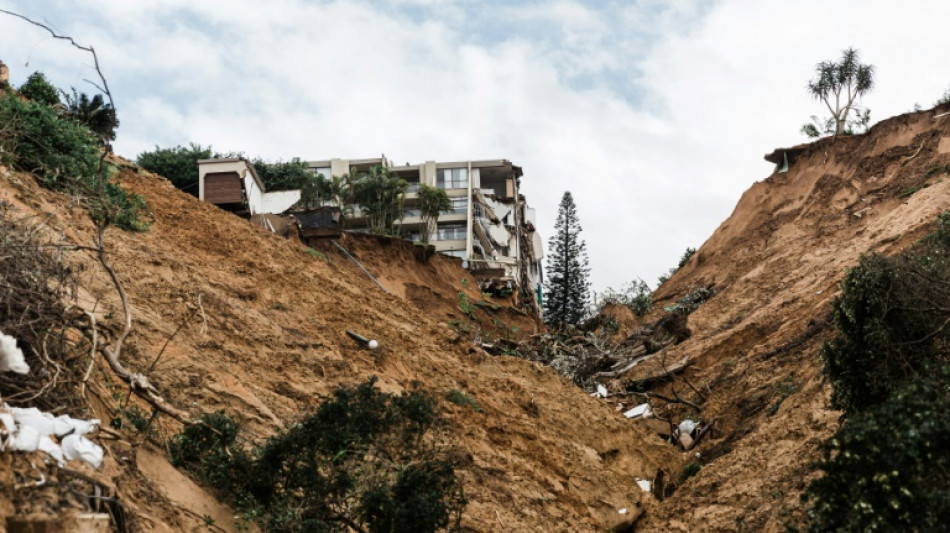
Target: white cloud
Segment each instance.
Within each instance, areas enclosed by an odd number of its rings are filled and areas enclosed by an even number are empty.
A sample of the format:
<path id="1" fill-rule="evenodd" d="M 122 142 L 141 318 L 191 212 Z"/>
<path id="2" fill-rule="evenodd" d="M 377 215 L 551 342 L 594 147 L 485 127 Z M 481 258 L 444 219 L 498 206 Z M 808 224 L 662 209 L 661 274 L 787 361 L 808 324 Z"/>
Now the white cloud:
<path id="1" fill-rule="evenodd" d="M 729 213 L 743 190 L 770 171 L 760 156 L 776 146 L 800 143 L 799 125 L 821 110 L 803 91 L 816 61 L 835 58 L 845 46 L 854 45 L 878 68 L 878 88 L 866 99 L 875 119 L 910 109 L 915 101 L 929 106 L 950 83 L 940 67 L 948 60 L 941 23 L 950 13 L 950 4 L 927 2 L 722 1 L 711 5 L 694 1 L 593 3 L 559 0 L 536 4 L 475 7 L 447 0 L 402 0 L 392 3 L 223 0 L 130 2 L 111 0 L 88 2 L 0 0 L 0 6 L 45 18 L 82 42 L 96 46 L 117 97 L 122 124 L 116 149 L 128 157 L 154 147 L 197 142 L 275 159 L 388 156 L 396 161 L 453 160 L 506 157 L 524 167 L 523 191 L 538 211 L 543 236 L 550 237 L 562 191 L 573 191 L 588 245 L 595 287 L 617 286 L 639 275 L 651 283 L 678 260 L 686 246 L 698 246 Z M 0 48 L 18 83 L 33 69 L 46 70 L 59 86 L 78 85 L 89 75 L 88 58 L 20 22 L 0 17 Z"/>

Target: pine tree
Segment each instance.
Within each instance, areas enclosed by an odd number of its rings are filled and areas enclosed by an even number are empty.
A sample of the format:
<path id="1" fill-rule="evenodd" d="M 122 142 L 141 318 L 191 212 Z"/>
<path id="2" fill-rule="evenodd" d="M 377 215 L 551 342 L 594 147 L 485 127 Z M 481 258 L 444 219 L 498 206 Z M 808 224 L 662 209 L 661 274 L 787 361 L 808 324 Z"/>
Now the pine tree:
<path id="1" fill-rule="evenodd" d="M 579 323 L 585 314 L 589 296 L 589 268 L 585 242 L 578 237 L 582 229 L 577 216 L 575 204 L 570 191 L 565 191 L 561 201 L 555 227 L 558 234 L 550 239 L 548 248 L 546 295 L 544 317 L 548 325 L 557 326 Z"/>

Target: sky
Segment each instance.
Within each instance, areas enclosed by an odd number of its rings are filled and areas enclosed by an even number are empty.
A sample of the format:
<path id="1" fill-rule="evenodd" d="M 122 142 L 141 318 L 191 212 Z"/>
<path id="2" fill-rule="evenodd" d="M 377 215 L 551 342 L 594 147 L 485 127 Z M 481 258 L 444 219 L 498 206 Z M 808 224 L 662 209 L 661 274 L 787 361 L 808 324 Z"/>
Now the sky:
<path id="1" fill-rule="evenodd" d="M 772 173 L 764 153 L 807 140 L 798 130 L 811 116 L 828 114 L 805 90 L 818 62 L 836 59 L 851 45 L 876 69 L 876 87 L 860 102 L 871 109 L 872 122 L 921 107 L 928 108 L 950 87 L 949 3 L 944 0 L 717 0 L 537 1 L 405 0 L 379 1 L 257 0 L 0 0 L 0 8 L 26 14 L 95 49 L 113 94 L 121 123 L 114 150 L 131 160 L 144 151 L 194 142 L 269 160 L 388 157 L 397 164 L 506 158 L 524 169 L 521 191 L 536 210 L 544 243 L 553 235 L 559 199 L 568 189 L 574 197 L 590 262 L 593 290 L 615 289 L 639 277 L 654 287 L 658 276 L 676 264 L 687 247 L 698 248 L 731 213 L 743 191 Z M 11 82 L 18 87 L 32 71 L 43 71 L 57 87 L 94 91 L 84 80 L 95 78 L 90 56 L 18 19 L 0 14 L 0 57 L 11 69 Z"/>

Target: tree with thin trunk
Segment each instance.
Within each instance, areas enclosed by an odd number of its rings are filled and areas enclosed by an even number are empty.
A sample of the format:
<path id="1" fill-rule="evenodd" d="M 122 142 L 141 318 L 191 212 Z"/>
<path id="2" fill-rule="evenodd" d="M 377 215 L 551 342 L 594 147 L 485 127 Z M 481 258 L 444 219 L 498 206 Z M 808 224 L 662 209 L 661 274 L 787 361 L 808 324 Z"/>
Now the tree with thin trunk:
<path id="1" fill-rule="evenodd" d="M 585 317 L 589 296 L 589 266 L 585 243 L 580 237 L 581 228 L 572 194 L 566 190 L 561 201 L 555 227 L 557 234 L 550 239 L 547 266 L 546 298 L 544 304 L 544 314 L 545 322 L 552 326 L 558 327 L 569 324 L 577 324 Z"/>
<path id="2" fill-rule="evenodd" d="M 420 239 L 423 244 L 428 244 L 431 230 L 436 224 L 441 213 L 450 211 L 452 208 L 452 204 L 445 190 L 423 184 L 420 184 L 418 191 L 418 205 L 423 228 L 420 235 Z"/>
<path id="3" fill-rule="evenodd" d="M 867 109 L 863 112 L 856 108 L 856 101 L 874 87 L 874 65 L 861 64 L 858 51 L 853 48 L 848 48 L 842 52 L 842 56 L 840 62 L 824 61 L 816 65 L 817 78 L 808 83 L 808 91 L 815 99 L 823 102 L 831 113 L 834 121 L 834 135 L 847 134 L 848 117 L 853 109 L 856 113 L 859 123 L 863 117 L 866 126 L 868 114 Z M 813 124 L 806 124 L 803 130 L 808 136 L 817 137 L 821 133 Z"/>

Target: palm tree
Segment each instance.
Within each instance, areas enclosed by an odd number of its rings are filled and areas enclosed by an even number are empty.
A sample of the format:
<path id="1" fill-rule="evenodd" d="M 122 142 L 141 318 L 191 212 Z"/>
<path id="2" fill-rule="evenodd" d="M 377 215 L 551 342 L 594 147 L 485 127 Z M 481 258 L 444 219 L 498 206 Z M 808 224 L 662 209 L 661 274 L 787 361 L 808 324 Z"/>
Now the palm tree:
<path id="1" fill-rule="evenodd" d="M 441 213 L 452 210 L 452 204 L 445 190 L 423 184 L 420 184 L 418 191 L 418 205 L 423 228 L 420 235 L 422 244 L 428 244 L 430 236 L 430 231 L 431 227 L 436 225 L 438 218 Z"/>
<path id="2" fill-rule="evenodd" d="M 390 170 L 380 165 L 376 165 L 352 181 L 352 196 L 354 201 L 366 215 L 370 232 L 380 234 L 390 234 L 394 232 L 394 223 L 402 217 L 402 207 L 404 195 L 408 189 L 408 183 Z"/>
<path id="3" fill-rule="evenodd" d="M 64 98 L 65 108 L 64 115 L 84 125 L 100 138 L 102 144 L 114 140 L 116 136 L 115 131 L 119 124 L 115 111 L 110 104 L 105 103 L 103 96 L 99 93 L 90 98 L 86 93 L 78 93 L 75 88 L 71 88 L 72 94 L 61 91 Z"/>
<path id="4" fill-rule="evenodd" d="M 845 133 L 848 116 L 853 107 L 856 100 L 871 90 L 874 85 L 874 66 L 860 63 L 858 51 L 853 48 L 849 48 L 843 51 L 840 62 L 824 61 L 816 65 L 817 78 L 809 82 L 807 87 L 810 93 L 815 99 L 823 101 L 835 120 L 835 136 Z M 864 117 L 859 111 L 859 119 Z"/>

